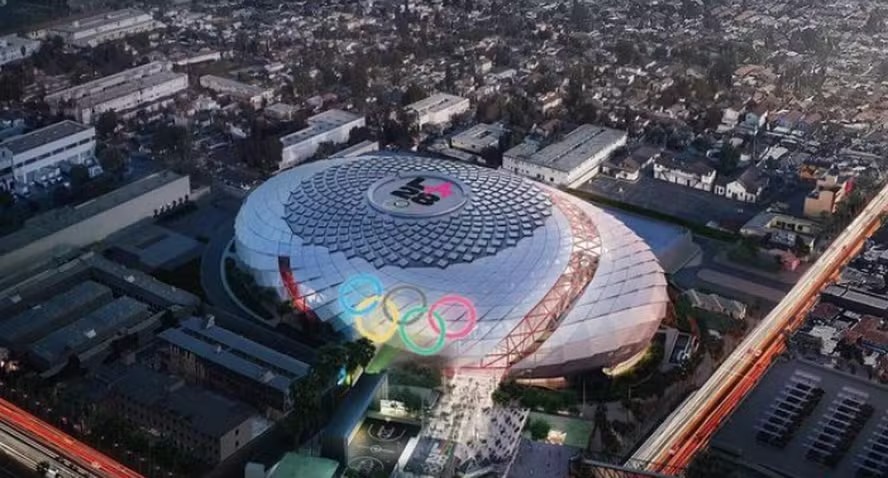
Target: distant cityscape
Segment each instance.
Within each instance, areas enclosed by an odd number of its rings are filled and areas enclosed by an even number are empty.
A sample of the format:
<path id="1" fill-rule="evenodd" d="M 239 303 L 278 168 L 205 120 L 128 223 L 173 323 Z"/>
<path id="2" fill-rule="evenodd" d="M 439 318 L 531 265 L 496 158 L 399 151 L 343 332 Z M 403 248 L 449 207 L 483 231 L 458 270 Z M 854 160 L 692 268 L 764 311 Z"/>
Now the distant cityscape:
<path id="1" fill-rule="evenodd" d="M 872 477 L 888 474 L 888 253 L 886 161 L 886 6 L 874 0 L 839 1 L 385 0 L 206 1 L 0 0 L 0 476 L 368 478 L 676 476 L 687 477 Z"/>

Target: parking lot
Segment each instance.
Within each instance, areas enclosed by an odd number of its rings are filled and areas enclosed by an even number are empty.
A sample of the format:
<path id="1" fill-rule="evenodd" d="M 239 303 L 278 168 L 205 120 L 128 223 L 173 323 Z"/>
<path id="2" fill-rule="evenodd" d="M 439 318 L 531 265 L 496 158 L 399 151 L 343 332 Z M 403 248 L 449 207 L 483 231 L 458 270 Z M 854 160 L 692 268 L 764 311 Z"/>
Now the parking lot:
<path id="1" fill-rule="evenodd" d="M 723 225 L 742 225 L 762 209 L 760 205 L 737 202 L 705 191 L 697 190 L 645 176 L 640 177 L 637 182 L 630 182 L 599 175 L 583 185 L 578 189 L 614 200 L 620 201 L 703 225 L 711 221 L 715 221 Z"/>

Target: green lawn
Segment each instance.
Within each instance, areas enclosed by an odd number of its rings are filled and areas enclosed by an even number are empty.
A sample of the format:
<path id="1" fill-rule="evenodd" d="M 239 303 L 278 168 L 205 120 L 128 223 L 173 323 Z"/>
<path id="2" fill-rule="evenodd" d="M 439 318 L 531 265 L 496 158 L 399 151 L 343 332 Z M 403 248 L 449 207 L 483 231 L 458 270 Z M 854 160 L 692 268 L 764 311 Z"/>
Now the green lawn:
<path id="1" fill-rule="evenodd" d="M 588 443 L 588 438 L 592 431 L 594 422 L 578 418 L 547 414 L 535 412 L 531 412 L 527 422 L 541 419 L 549 423 L 552 430 L 558 430 L 566 433 L 565 445 L 582 448 L 586 447 Z M 525 431 L 524 435 L 529 439 L 530 437 L 529 432 Z"/>
<path id="2" fill-rule="evenodd" d="M 368 365 L 365 370 L 369 373 L 380 373 L 386 370 L 398 355 L 403 352 L 396 348 L 388 345 L 383 345 L 378 351 L 371 362 Z"/>

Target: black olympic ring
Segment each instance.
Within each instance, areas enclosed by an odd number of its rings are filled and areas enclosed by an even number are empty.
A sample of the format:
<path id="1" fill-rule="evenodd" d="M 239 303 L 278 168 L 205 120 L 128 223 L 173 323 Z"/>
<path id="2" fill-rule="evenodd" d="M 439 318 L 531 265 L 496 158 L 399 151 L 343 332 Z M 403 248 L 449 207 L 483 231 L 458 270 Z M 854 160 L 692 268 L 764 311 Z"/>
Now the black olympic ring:
<path id="1" fill-rule="evenodd" d="M 403 290 L 410 290 L 416 293 L 421 300 L 421 305 L 416 307 L 426 307 L 428 303 L 427 297 L 421 289 L 408 285 L 399 285 L 386 292 L 382 299 L 381 303 L 386 304 L 389 299 L 397 292 Z M 414 314 L 413 318 L 409 320 L 404 320 L 401 322 L 405 325 L 410 325 L 420 319 L 421 314 Z M 383 311 L 387 319 L 391 322 L 395 322 L 395 319 L 391 315 L 389 311 L 386 307 L 383 307 Z"/>

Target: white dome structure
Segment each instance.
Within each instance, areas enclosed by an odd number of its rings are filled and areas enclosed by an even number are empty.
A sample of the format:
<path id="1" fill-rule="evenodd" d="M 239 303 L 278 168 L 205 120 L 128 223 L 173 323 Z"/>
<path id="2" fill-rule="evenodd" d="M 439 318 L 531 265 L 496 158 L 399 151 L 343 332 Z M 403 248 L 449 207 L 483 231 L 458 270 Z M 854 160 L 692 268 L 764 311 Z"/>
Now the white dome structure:
<path id="1" fill-rule="evenodd" d="M 381 154 L 311 163 L 278 174 L 249 194 L 235 222 L 236 251 L 241 267 L 251 272 L 260 285 L 273 287 L 299 307 L 343 332 L 351 330 L 415 353 L 440 356 L 452 368 L 479 368 L 511 373 L 525 377 L 554 377 L 618 364 L 644 351 L 666 313 L 668 302 L 666 278 L 649 246 L 620 221 L 598 208 L 559 191 L 511 174 L 462 163 L 410 155 Z"/>

